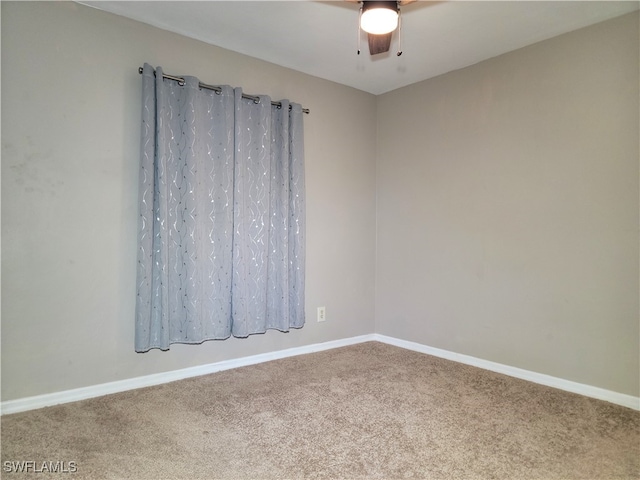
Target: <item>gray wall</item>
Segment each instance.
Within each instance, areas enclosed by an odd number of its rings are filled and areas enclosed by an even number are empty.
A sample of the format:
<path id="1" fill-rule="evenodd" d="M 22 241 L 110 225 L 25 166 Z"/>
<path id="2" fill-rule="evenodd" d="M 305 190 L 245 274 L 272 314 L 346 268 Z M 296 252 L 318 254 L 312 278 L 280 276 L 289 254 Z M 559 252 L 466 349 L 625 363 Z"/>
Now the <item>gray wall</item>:
<path id="1" fill-rule="evenodd" d="M 263 62 L 77 4 L 62 2 L 2 2 L 2 401 L 21 398 L 369 333 L 373 328 L 375 245 L 375 96 Z M 278 332 L 193 346 L 176 345 L 168 352 L 133 353 L 136 256 L 137 192 L 141 80 L 137 70 L 144 62 L 163 66 L 167 73 L 195 75 L 206 83 L 242 86 L 245 92 L 270 94 L 274 99 L 289 98 L 312 110 L 305 118 L 307 181 L 307 326 L 286 334 Z M 320 304 L 327 307 L 327 322 L 317 324 L 315 310 Z"/>
<path id="2" fill-rule="evenodd" d="M 435 78 L 378 97 L 377 238 L 376 332 L 635 396 L 639 394 L 639 121 L 639 56 L 638 13 L 634 13 L 583 29 Z"/>
<path id="3" fill-rule="evenodd" d="M 379 97 L 295 72 L 86 7 L 66 2 L 2 2 L 2 401 L 9 400 L 376 332 L 638 396 L 638 14 L 616 19 Z M 174 345 L 169 352 L 133 353 L 140 83 L 137 67 L 144 62 L 163 66 L 168 73 L 194 75 L 208 83 L 242 86 L 245 91 L 298 101 L 313 112 L 305 118 L 308 223 L 307 326 L 287 334 L 276 332 L 196 346 Z M 315 323 L 315 307 L 327 305 L 327 323 Z"/>

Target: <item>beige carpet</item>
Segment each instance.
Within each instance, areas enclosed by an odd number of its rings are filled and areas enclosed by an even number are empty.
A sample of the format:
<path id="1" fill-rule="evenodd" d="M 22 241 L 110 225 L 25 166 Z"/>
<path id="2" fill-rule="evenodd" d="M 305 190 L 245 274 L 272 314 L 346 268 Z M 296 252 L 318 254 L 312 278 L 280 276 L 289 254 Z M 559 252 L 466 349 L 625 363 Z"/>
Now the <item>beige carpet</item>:
<path id="1" fill-rule="evenodd" d="M 432 479 L 594 479 L 640 478 L 640 412 L 372 341 L 353 346 L 251 366 L 149 388 L 2 417 L 2 478 L 8 478 L 239 479 L 384 479 L 407 478 Z M 8 473 L 5 462 L 26 460 L 75 462 L 77 473 L 38 474 Z"/>

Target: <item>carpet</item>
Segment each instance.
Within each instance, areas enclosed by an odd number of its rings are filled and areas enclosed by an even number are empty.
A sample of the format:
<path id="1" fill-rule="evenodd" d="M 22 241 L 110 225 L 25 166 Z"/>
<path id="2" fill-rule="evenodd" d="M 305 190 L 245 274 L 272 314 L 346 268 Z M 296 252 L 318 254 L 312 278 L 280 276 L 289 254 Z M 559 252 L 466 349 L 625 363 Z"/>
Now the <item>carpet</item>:
<path id="1" fill-rule="evenodd" d="M 37 410 L 2 416 L 2 478 L 175 479 L 640 479 L 640 413 L 631 409 L 381 343 L 366 343 L 274 361 L 160 385 Z M 26 460 L 34 463 L 27 473 L 15 471 Z"/>

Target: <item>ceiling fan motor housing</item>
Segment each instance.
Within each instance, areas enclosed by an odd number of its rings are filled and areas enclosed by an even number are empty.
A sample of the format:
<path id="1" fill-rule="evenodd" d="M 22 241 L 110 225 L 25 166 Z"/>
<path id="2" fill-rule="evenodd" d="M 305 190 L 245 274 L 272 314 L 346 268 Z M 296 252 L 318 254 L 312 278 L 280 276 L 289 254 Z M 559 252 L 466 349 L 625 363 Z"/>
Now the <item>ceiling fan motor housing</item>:
<path id="1" fill-rule="evenodd" d="M 363 3 L 363 12 L 364 12 L 370 9 L 380 8 L 384 8 L 396 11 L 398 11 L 398 1 L 372 1 L 366 0 L 361 3 Z"/>

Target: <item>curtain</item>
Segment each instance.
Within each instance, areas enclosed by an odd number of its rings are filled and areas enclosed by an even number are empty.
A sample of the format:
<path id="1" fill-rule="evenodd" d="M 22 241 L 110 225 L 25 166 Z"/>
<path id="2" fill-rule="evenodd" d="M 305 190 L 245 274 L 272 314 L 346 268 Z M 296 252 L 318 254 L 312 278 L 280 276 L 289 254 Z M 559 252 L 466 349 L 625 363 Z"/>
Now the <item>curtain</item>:
<path id="1" fill-rule="evenodd" d="M 196 77 L 184 77 L 184 85 L 163 77 L 162 69 L 145 64 L 142 73 L 143 88 L 141 156 L 139 184 L 139 223 L 135 350 L 141 353 L 157 347 L 167 351 L 171 343 L 200 343 L 207 340 L 243 337 L 273 329 L 283 331 L 304 326 L 305 200 L 302 107 L 284 100 L 276 107 L 267 96 L 259 96 L 259 101 L 243 98 L 241 89 L 222 85 L 219 92 L 201 88 Z"/>

